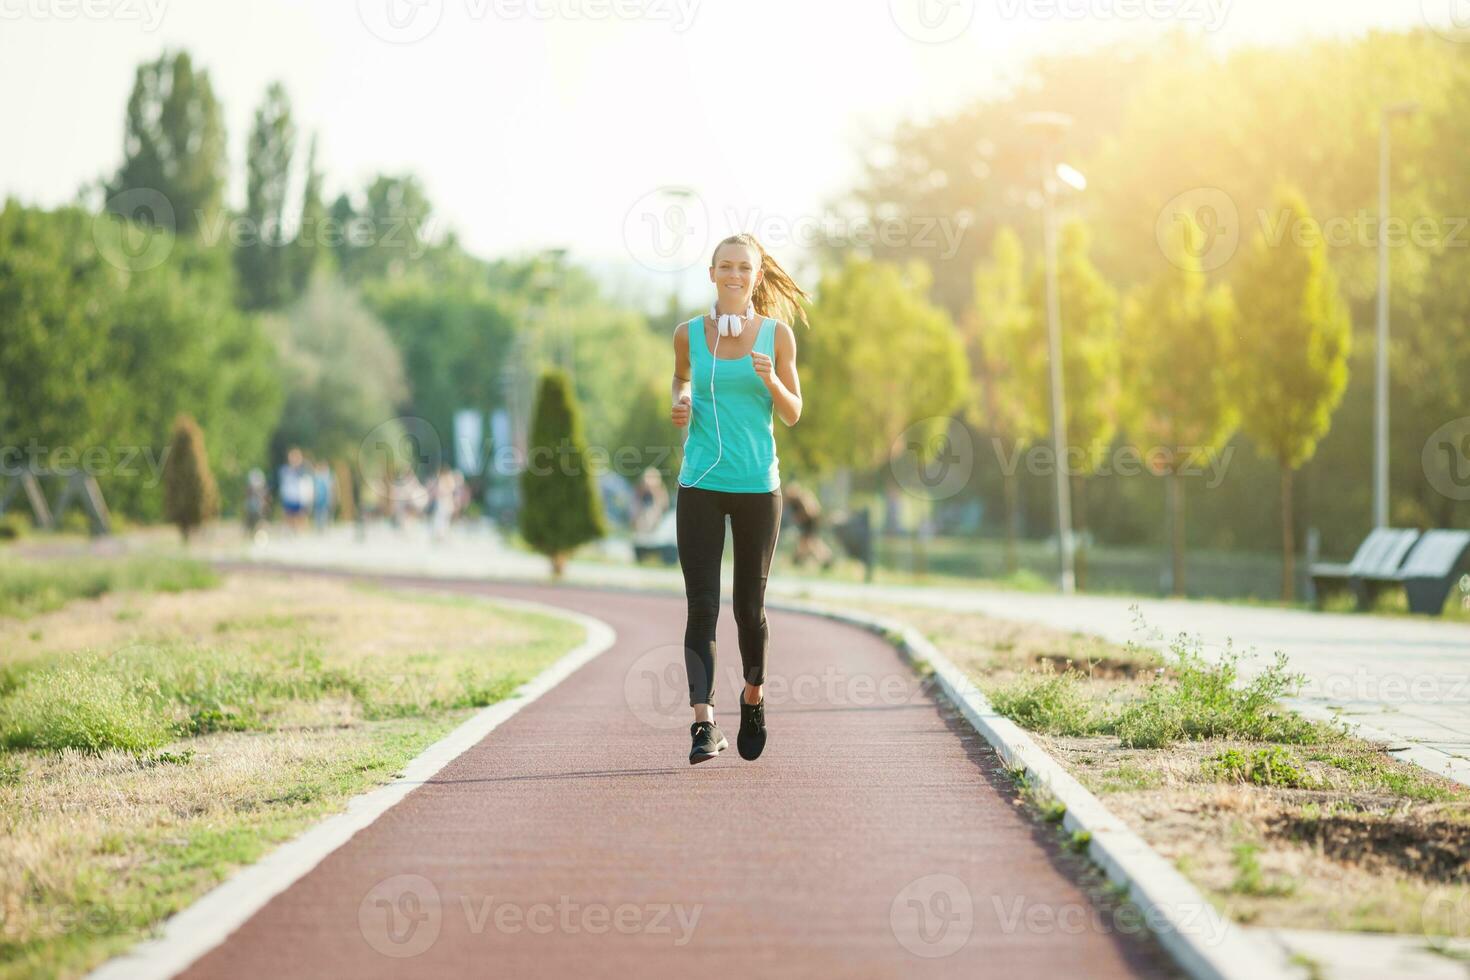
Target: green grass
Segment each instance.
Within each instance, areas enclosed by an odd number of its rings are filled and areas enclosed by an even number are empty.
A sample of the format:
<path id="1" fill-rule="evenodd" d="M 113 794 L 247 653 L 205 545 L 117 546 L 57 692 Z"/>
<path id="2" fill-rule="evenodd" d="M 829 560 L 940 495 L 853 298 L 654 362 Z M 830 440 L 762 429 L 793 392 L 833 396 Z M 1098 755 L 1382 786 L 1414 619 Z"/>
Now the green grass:
<path id="1" fill-rule="evenodd" d="M 1181 636 L 1173 642 L 1169 673 L 1156 678 L 1118 705 L 1095 696 L 1084 686 L 1085 676 L 1074 669 L 1061 674 L 1034 672 L 991 693 L 990 700 L 999 713 L 1034 731 L 1061 736 L 1116 735 L 1125 748 L 1163 748 L 1184 741 L 1219 739 L 1297 744 L 1331 743 L 1345 737 L 1342 728 L 1308 720 L 1278 705 L 1300 688 L 1301 676 L 1287 672 L 1285 654 L 1278 654 L 1273 664 L 1246 683 L 1240 683 L 1239 654 L 1230 648 L 1216 663 L 1206 659 L 1195 642 Z"/>
<path id="2" fill-rule="evenodd" d="M 1367 753 L 1352 755 L 1339 752 L 1318 751 L 1307 756 L 1309 760 L 1323 763 L 1351 777 L 1350 784 L 1352 789 L 1387 793 L 1405 799 L 1428 803 L 1439 803 L 1459 799 L 1460 795 L 1453 790 L 1435 783 L 1413 771 L 1401 771 L 1385 765 L 1380 757 Z"/>
<path id="3" fill-rule="evenodd" d="M 1225 749 L 1211 756 L 1201 764 L 1205 776 L 1229 782 L 1250 783 L 1254 785 L 1290 788 L 1312 788 L 1317 784 L 1302 768 L 1294 756 L 1281 745 L 1269 745 L 1247 754 L 1236 749 Z"/>
<path id="4" fill-rule="evenodd" d="M 1046 734 L 1066 736 L 1084 736 L 1093 734 L 1109 725 L 1100 708 L 1083 688 L 1083 675 L 1072 670 L 1061 673 L 1031 673 L 991 693 L 990 700 L 997 711 L 1025 728 Z"/>
<path id="5" fill-rule="evenodd" d="M 1331 742 L 1345 737 L 1340 728 L 1308 720 L 1279 707 L 1278 701 L 1299 691 L 1303 677 L 1288 672 L 1286 655 L 1278 653 L 1273 663 L 1244 685 L 1240 684 L 1239 654 L 1231 647 L 1213 664 L 1202 655 L 1198 643 L 1181 636 L 1172 643 L 1171 675 L 1150 683 L 1141 697 L 1127 705 L 1114 720 L 1113 732 L 1127 748 L 1162 748 L 1180 741 L 1216 738 L 1297 744 Z"/>
<path id="6" fill-rule="evenodd" d="M 1293 885 L 1287 881 L 1268 880 L 1264 874 L 1258 859 L 1260 846 L 1254 842 L 1245 841 L 1236 844 L 1232 850 L 1232 859 L 1237 874 L 1230 888 L 1234 893 L 1256 897 L 1287 897 L 1294 891 Z"/>
<path id="7" fill-rule="evenodd" d="M 486 706 L 504 699 L 531 675 L 521 669 L 488 669 L 471 662 L 403 655 L 366 658 L 346 664 L 329 663 L 315 644 L 300 641 L 286 648 L 260 643 L 250 655 L 210 646 L 175 643 L 136 645 L 114 653 L 84 652 L 9 668 L 0 679 L 0 748 L 149 751 L 178 738 L 218 731 L 269 731 L 277 728 L 276 718 L 293 705 L 335 698 L 349 700 L 365 720 L 422 717 L 446 710 Z"/>
<path id="8" fill-rule="evenodd" d="M 174 592 L 215 587 L 219 577 L 208 565 L 190 559 L 148 556 L 117 558 L 81 558 L 62 561 L 28 560 L 8 556 L 0 566 L 0 617 L 24 618 L 57 609 L 74 599 L 97 597 L 107 593 L 125 591 Z"/>

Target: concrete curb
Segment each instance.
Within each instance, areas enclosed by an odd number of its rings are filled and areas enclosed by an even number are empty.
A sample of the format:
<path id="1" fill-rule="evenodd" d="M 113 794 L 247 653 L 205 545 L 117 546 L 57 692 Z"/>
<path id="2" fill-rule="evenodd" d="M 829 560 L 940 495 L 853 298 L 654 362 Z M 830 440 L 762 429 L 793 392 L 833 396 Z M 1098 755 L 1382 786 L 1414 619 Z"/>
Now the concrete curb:
<path id="1" fill-rule="evenodd" d="M 855 625 L 885 636 L 914 664 L 928 664 L 945 695 L 994 748 L 1009 768 L 1024 771 L 1029 782 L 1065 807 L 1064 828 L 1091 835 L 1087 853 L 1142 911 L 1149 927 L 1184 970 L 1199 980 L 1257 980 L 1298 977 L 1280 949 L 1245 934 L 1217 911 L 1186 878 L 1111 812 L 1013 722 L 999 715 L 971 679 L 914 628 L 902 622 L 864 613 L 834 610 L 811 604 L 767 599 L 767 608 L 811 614 Z"/>
<path id="2" fill-rule="evenodd" d="M 344 811 L 328 817 L 236 873 L 162 923 L 163 935 L 140 943 L 87 974 L 88 980 L 125 980 L 172 977 L 215 947 L 271 900 L 309 872 L 327 856 L 499 726 L 615 643 L 617 633 L 605 622 L 555 606 L 530 601 L 486 596 L 484 602 L 549 615 L 582 624 L 587 634 L 584 641 L 520 687 L 506 699 L 483 708 L 407 764 L 399 778 L 347 800 Z"/>

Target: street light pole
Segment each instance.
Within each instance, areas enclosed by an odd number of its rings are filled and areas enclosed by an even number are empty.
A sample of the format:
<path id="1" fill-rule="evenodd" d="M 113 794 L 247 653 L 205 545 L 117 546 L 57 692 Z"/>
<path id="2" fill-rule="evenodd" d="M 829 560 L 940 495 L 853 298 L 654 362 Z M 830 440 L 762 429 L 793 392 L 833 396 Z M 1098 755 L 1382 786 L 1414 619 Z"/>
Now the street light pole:
<path id="1" fill-rule="evenodd" d="M 1050 369 L 1051 409 L 1060 572 L 1060 589 L 1063 594 L 1075 593 L 1075 548 L 1073 539 L 1069 477 L 1067 470 L 1065 400 L 1062 364 L 1054 172 L 1050 144 L 1043 151 L 1044 213 L 1044 235 L 1045 239 L 1048 334 Z"/>
<path id="2" fill-rule="evenodd" d="M 1375 528 L 1386 528 L 1389 523 L 1389 472 L 1388 468 L 1389 392 L 1389 318 L 1390 260 L 1388 238 L 1388 225 L 1390 214 L 1390 184 L 1391 162 L 1390 124 L 1393 117 L 1412 115 L 1418 108 L 1417 103 L 1402 103 L 1384 107 L 1381 114 L 1380 155 L 1380 202 L 1379 206 L 1377 344 L 1375 377 L 1373 520 Z"/>
<path id="3" fill-rule="evenodd" d="M 1072 527 L 1069 475 L 1067 471 L 1064 377 L 1062 357 L 1055 201 L 1057 170 L 1053 155 L 1055 137 L 1072 125 L 1071 118 L 1061 113 L 1033 112 L 1023 118 L 1025 124 L 1043 131 L 1042 169 L 1049 357 L 1050 363 L 1051 415 L 1055 478 L 1055 495 L 1060 573 L 1059 586 L 1062 594 L 1072 594 L 1076 591 L 1075 548 Z M 1081 175 L 1068 169 L 1074 179 L 1081 180 Z"/>

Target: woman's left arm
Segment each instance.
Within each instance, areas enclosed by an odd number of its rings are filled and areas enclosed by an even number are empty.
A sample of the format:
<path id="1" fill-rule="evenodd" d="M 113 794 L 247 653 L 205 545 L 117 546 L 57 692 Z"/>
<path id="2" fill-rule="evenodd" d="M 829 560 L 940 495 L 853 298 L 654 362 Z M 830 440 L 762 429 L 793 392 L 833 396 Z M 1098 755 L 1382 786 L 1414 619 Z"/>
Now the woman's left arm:
<path id="1" fill-rule="evenodd" d="M 759 352 L 752 353 L 753 367 L 772 396 L 774 410 L 788 427 L 795 426 L 803 410 L 799 376 L 796 365 L 796 344 L 794 332 L 788 324 L 778 322 L 775 349 L 775 363 L 773 367 L 771 357 Z"/>

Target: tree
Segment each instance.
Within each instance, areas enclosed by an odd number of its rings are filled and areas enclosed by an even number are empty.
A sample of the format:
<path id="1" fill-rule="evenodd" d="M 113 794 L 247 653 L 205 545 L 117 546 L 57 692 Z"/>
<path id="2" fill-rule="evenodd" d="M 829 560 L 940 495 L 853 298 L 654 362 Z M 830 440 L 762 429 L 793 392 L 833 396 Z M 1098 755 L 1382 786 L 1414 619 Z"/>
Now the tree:
<path id="1" fill-rule="evenodd" d="M 292 295 L 297 298 L 306 291 L 314 272 L 323 258 L 331 254 L 322 238 L 328 237 L 329 227 L 322 191 L 323 176 L 318 166 L 318 138 L 313 135 L 308 152 L 306 168 L 306 181 L 303 194 L 297 238 L 291 253 L 290 270 Z"/>
<path id="2" fill-rule="evenodd" d="M 110 305 L 121 288 L 121 272 L 102 261 L 87 230 L 91 217 L 76 209 L 52 213 L 24 207 L 12 198 L 0 213 L 0 446 L 20 447 L 32 441 L 41 447 L 82 446 L 98 443 L 108 428 L 108 416 L 114 407 L 96 396 L 96 386 L 109 375 L 114 362 L 107 345 Z"/>
<path id="3" fill-rule="evenodd" d="M 72 207 L 47 212 L 10 202 L 0 214 L 0 445 L 44 447 L 37 465 L 69 468 L 81 463 L 93 470 L 112 511 L 139 520 L 158 520 L 162 506 L 156 483 L 175 415 L 186 411 L 210 433 L 211 470 L 220 477 L 224 504 L 237 500 L 247 469 L 264 462 L 266 440 L 279 415 L 281 396 L 275 356 L 255 319 L 241 314 L 233 305 L 235 285 L 227 248 L 206 249 L 190 239 L 175 241 L 169 262 L 144 272 L 128 273 L 104 260 L 92 232 L 98 217 Z"/>
<path id="4" fill-rule="evenodd" d="M 1321 237 L 1299 233 L 1316 227 L 1303 196 L 1293 188 L 1280 189 L 1276 211 L 1286 222 L 1287 234 L 1274 244 L 1263 230 L 1258 234 L 1236 273 L 1240 313 L 1238 333 L 1240 344 L 1238 388 L 1242 410 L 1242 426 L 1261 452 L 1278 463 L 1281 475 L 1281 526 L 1283 557 L 1282 596 L 1291 602 L 1295 592 L 1292 475 L 1311 456 L 1328 429 L 1347 382 L 1347 366 L 1352 337 L 1350 316 L 1327 258 L 1326 245 Z"/>
<path id="5" fill-rule="evenodd" d="M 1121 349 L 1124 415 L 1128 432 L 1143 445 L 1162 452 L 1148 463 L 1168 479 L 1172 566 L 1171 589 L 1175 595 L 1185 594 L 1185 552 L 1184 487 L 1179 474 L 1186 466 L 1200 466 L 1210 461 L 1229 440 L 1239 423 L 1238 392 L 1232 388 L 1228 367 L 1237 355 L 1234 344 L 1236 310 L 1229 287 L 1222 284 L 1211 290 L 1199 262 L 1204 234 L 1192 219 L 1183 220 L 1172 230 L 1167 268 L 1152 283 L 1133 289 L 1125 304 Z"/>
<path id="6" fill-rule="evenodd" d="M 976 386 L 966 409 L 968 422 L 989 432 L 1003 461 L 1002 477 L 1006 511 L 1006 572 L 1018 571 L 1018 475 L 1013 464 L 1023 451 L 1045 435 L 1046 416 L 1030 396 L 1031 386 L 1046 375 L 1046 347 L 1036 329 L 1037 316 L 1027 297 L 1023 248 L 1018 235 L 1006 226 L 996 234 L 990 261 L 977 268 L 974 278 L 974 306 L 960 322 Z"/>
<path id="7" fill-rule="evenodd" d="M 175 421 L 173 435 L 163 470 L 163 511 L 166 519 L 177 526 L 186 544 L 193 531 L 218 513 L 218 493 L 205 450 L 203 433 L 193 418 L 186 414 L 180 414 Z"/>
<path id="8" fill-rule="evenodd" d="M 127 217 L 152 222 L 163 220 L 149 196 L 157 193 L 167 200 L 172 212 L 173 229 L 180 235 L 194 235 L 219 210 L 223 195 L 226 167 L 226 142 L 221 110 L 206 71 L 196 71 L 187 52 L 181 51 L 138 67 L 127 109 L 123 165 L 106 189 L 112 206 Z"/>
<path id="9" fill-rule="evenodd" d="M 520 532 L 532 548 L 550 558 L 554 577 L 561 578 L 567 557 L 575 548 L 608 534 L 596 477 L 588 463 L 581 413 L 565 373 L 554 369 L 543 374 L 531 426 L 526 465 L 521 474 Z"/>
<path id="10" fill-rule="evenodd" d="M 297 445 L 319 458 L 356 457 L 363 440 L 377 427 L 394 419 L 408 394 L 401 355 L 381 322 L 366 309 L 353 290 L 322 273 L 314 278 L 306 293 L 284 312 L 263 319 L 281 360 L 286 402 L 273 441 L 273 458 L 283 458 L 287 447 Z M 447 437 L 440 448 L 448 449 Z"/>
<path id="11" fill-rule="evenodd" d="M 277 82 L 269 86 L 263 103 L 256 112 L 247 150 L 247 198 L 244 216 L 250 233 L 236 253 L 244 308 L 254 310 L 280 307 L 291 297 L 293 284 L 292 251 L 288 250 L 284 227 L 287 194 L 296 136 L 289 98 L 283 86 Z"/>
<path id="12" fill-rule="evenodd" d="M 904 433 L 924 446 L 936 447 L 953 411 L 961 407 L 970 395 L 964 348 L 949 315 L 925 298 L 932 280 L 927 269 L 916 262 L 904 267 L 849 256 L 841 266 L 822 277 L 809 318 L 814 327 L 797 337 L 805 409 L 799 426 L 776 426 L 780 458 L 813 480 L 843 468 L 869 469 L 886 465 L 905 448 L 894 444 Z"/>
<path id="13" fill-rule="evenodd" d="M 332 218 L 338 233 L 333 241 L 342 275 L 349 283 L 356 283 L 368 279 L 401 277 L 430 250 L 429 223 L 432 207 L 420 182 L 413 175 L 395 176 L 379 175 L 365 192 L 365 207 L 359 211 L 347 195 L 340 195 L 332 207 Z"/>

